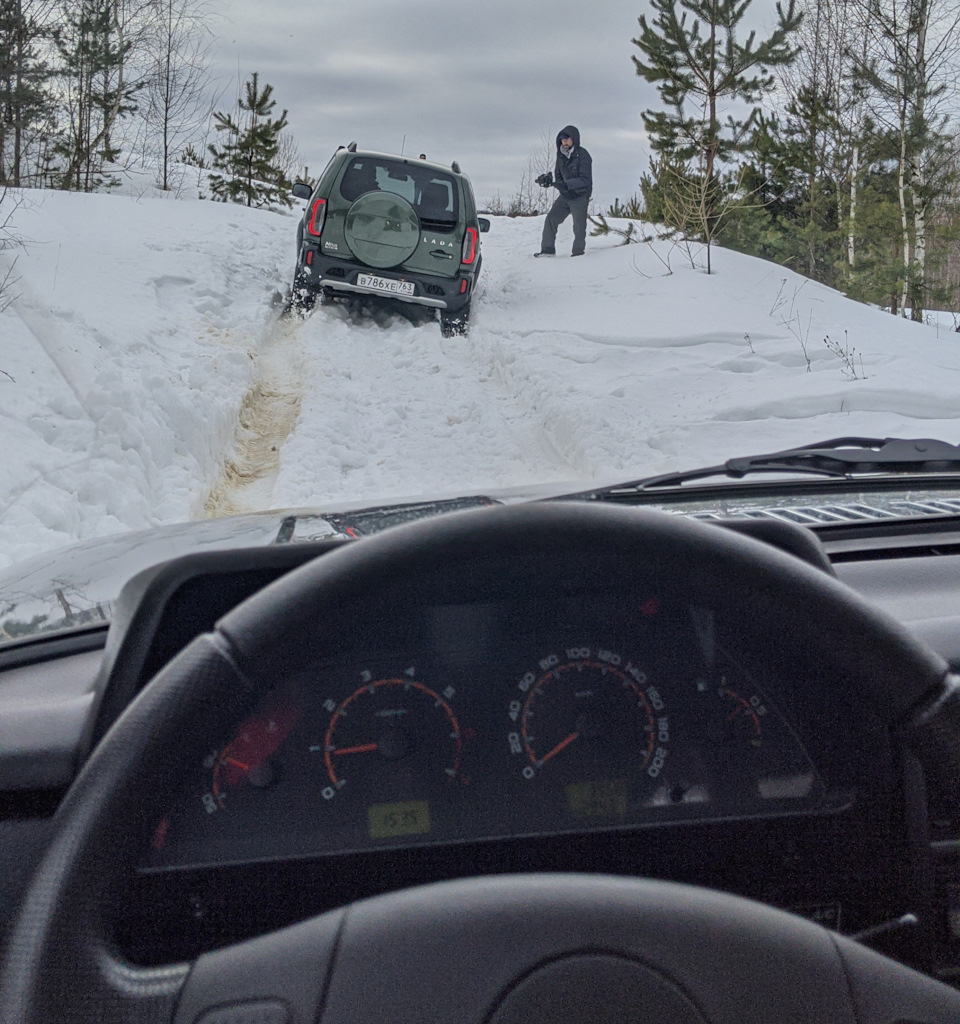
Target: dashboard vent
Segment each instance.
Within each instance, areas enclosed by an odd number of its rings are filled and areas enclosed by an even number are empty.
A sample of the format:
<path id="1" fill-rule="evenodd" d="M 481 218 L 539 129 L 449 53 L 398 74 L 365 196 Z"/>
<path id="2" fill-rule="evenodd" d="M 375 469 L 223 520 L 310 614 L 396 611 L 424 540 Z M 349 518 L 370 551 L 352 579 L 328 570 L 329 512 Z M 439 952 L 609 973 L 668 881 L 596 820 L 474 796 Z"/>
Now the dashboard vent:
<path id="1" fill-rule="evenodd" d="M 831 563 L 848 562 L 880 561 L 890 559 L 953 556 L 960 555 L 960 542 L 950 543 L 938 543 L 932 539 L 921 543 L 899 544 L 895 541 L 888 541 L 885 546 L 872 548 L 855 548 L 848 550 L 837 550 L 827 542 Z"/>

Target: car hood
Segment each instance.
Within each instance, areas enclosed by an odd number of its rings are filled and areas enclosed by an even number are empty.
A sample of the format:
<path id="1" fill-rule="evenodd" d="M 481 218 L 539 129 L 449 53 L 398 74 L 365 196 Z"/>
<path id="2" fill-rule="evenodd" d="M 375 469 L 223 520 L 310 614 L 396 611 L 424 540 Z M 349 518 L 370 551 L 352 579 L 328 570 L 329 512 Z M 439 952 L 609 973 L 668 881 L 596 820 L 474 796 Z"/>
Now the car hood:
<path id="1" fill-rule="evenodd" d="M 112 605 L 124 584 L 135 574 L 151 566 L 191 553 L 313 541 L 323 539 L 351 539 L 405 523 L 458 510 L 535 499 L 564 489 L 544 487 L 451 498 L 418 497 L 379 505 L 362 502 L 332 505 L 321 509 L 282 509 L 164 526 L 86 541 L 47 552 L 0 571 L 0 648 L 50 634 L 105 625 L 111 620 Z"/>
<path id="2" fill-rule="evenodd" d="M 126 581 L 145 568 L 191 553 L 335 539 L 353 539 L 402 524 L 464 509 L 570 496 L 569 485 L 542 485 L 456 497 L 419 497 L 372 505 L 368 502 L 337 504 L 323 508 L 283 509 L 164 526 L 82 542 L 39 555 L 0 572 L 0 659 L 4 648 L 49 635 L 106 626 L 112 617 L 112 605 Z M 671 494 L 632 495 L 629 501 L 704 520 L 733 519 L 766 519 L 810 526 L 960 515 L 960 493 L 939 490 L 899 492 L 852 489 L 843 495 L 811 494 L 803 498 L 795 488 L 776 497 L 767 486 L 675 489 Z M 589 490 L 575 496 L 589 498 Z"/>

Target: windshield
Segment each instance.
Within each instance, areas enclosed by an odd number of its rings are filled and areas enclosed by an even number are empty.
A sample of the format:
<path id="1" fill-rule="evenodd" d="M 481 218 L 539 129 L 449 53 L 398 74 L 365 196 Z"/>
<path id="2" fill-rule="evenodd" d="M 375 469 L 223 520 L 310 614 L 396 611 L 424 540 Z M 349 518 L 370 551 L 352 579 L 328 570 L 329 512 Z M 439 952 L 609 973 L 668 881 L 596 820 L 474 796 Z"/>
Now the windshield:
<path id="1" fill-rule="evenodd" d="M 960 343 L 956 278 L 955 24 L 935 14 L 910 46 L 898 46 L 900 0 L 778 10 L 769 0 L 753 0 L 719 34 L 753 46 L 735 86 L 705 94 L 704 53 L 683 45 L 659 1 L 611 0 L 590 14 L 567 2 L 449 4 L 368 0 L 322 8 L 297 0 L 275 9 L 247 3 L 22 0 L 0 32 L 0 644 L 37 630 L 106 620 L 119 584 L 99 585 L 117 551 L 97 546 L 79 570 L 65 548 L 130 536 L 146 562 L 182 549 L 150 546 L 150 531 L 270 512 L 243 541 L 214 529 L 195 544 L 275 543 L 286 515 L 427 501 L 570 493 L 844 436 L 960 439 Z M 693 5 L 682 31 L 709 34 L 711 5 Z M 926 85 L 898 64 L 929 47 Z M 363 219 L 349 211 L 373 190 L 407 200 L 367 204 Z M 104 68 L 91 78 L 82 57 L 95 43 Z M 340 192 L 314 191 L 334 166 Z"/>

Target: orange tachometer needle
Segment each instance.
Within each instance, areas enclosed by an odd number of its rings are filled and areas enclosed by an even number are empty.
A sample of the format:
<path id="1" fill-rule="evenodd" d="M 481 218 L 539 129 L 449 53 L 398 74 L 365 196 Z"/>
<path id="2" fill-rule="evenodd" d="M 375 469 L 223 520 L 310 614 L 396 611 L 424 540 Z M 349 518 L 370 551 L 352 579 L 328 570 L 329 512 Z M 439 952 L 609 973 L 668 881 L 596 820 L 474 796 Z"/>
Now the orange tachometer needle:
<path id="1" fill-rule="evenodd" d="M 371 752 L 378 749 L 378 744 L 376 742 L 345 748 L 340 748 L 333 751 L 334 754 L 338 756 L 344 754 Z"/>
<path id="2" fill-rule="evenodd" d="M 239 761 L 233 758 L 224 758 L 225 763 L 235 766 L 246 772 L 250 771 L 250 766 Z"/>
<path id="3" fill-rule="evenodd" d="M 573 732 L 555 746 L 553 749 L 540 759 L 541 766 L 577 739 L 579 736 L 579 732 Z"/>

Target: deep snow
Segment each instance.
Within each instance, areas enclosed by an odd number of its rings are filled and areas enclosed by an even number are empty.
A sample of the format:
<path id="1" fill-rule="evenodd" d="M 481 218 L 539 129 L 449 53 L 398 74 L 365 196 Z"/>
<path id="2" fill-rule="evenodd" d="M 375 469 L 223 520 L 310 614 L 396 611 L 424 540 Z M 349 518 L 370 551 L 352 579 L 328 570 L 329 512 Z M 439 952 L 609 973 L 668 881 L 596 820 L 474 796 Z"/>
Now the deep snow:
<path id="1" fill-rule="evenodd" d="M 339 308 L 318 308 L 308 318 L 279 316 L 294 258 L 295 216 L 195 200 L 27 191 L 11 222 L 24 245 L 0 253 L 6 267 L 16 257 L 14 300 L 0 315 L 0 568 L 70 541 L 229 512 L 423 495 L 451 495 L 531 483 L 568 482 L 574 486 L 657 473 L 841 435 L 937 437 L 958 441 L 960 412 L 960 336 L 946 328 L 913 324 L 861 305 L 775 265 L 718 248 L 709 277 L 669 243 L 620 245 L 617 238 L 590 239 L 583 259 L 533 260 L 543 220 L 496 219 L 483 241 L 483 270 L 468 338 L 443 339 L 436 324 L 413 326 L 400 316 L 358 318 Z M 561 254 L 571 235 L 567 224 L 560 233 Z"/>

